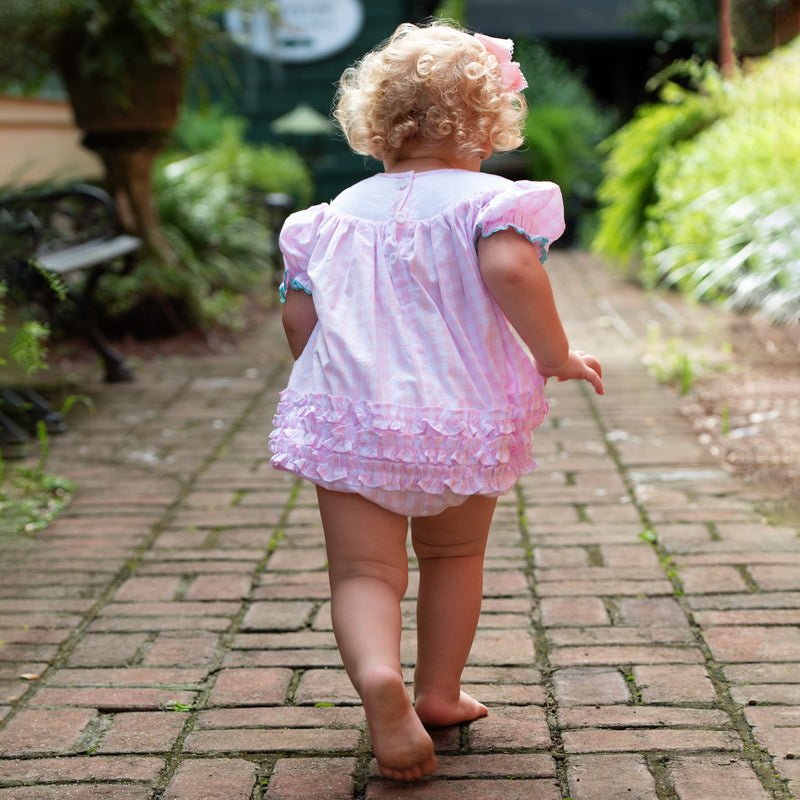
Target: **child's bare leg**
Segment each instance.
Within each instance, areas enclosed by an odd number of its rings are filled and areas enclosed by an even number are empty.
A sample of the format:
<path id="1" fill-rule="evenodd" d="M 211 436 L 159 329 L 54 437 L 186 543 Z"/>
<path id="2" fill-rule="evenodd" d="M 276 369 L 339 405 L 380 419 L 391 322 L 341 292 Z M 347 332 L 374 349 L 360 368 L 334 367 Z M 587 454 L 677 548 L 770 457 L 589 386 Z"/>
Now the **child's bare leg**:
<path id="1" fill-rule="evenodd" d="M 400 660 L 401 615 L 400 602 L 407 588 L 408 572 L 406 541 L 408 522 L 406 518 L 388 511 L 355 494 L 340 493 L 318 488 L 319 505 L 325 534 L 331 590 L 333 627 L 344 665 L 364 705 L 375 755 L 382 775 L 399 780 L 415 780 L 434 771 L 436 764 L 432 741 L 415 713 L 404 684 Z"/>
<path id="2" fill-rule="evenodd" d="M 460 506 L 449 509 L 437 516 L 414 518 L 411 524 L 413 546 L 418 558 L 420 581 L 417 609 L 417 631 L 418 651 L 415 675 L 415 701 L 416 711 L 423 724 L 434 727 L 453 725 L 472 720 L 487 714 L 487 708 L 460 689 L 460 680 L 477 628 L 482 600 L 483 562 L 487 537 L 497 499 L 475 496 Z"/>

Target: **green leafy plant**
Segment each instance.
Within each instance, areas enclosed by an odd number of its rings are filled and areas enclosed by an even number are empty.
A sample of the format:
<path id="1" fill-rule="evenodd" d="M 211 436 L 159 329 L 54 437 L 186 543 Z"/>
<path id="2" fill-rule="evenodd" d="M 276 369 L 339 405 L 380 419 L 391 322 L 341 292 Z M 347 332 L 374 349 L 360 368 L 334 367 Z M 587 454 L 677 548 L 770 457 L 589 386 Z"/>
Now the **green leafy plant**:
<path id="1" fill-rule="evenodd" d="M 719 12 L 719 0 L 636 0 L 631 13 L 632 19 L 641 30 L 655 38 L 657 51 L 663 52 L 679 41 L 690 41 L 697 52 L 706 58 L 712 56 L 718 40 Z"/>
<path id="2" fill-rule="evenodd" d="M 259 293 L 265 287 L 273 295 L 272 259 L 275 246 L 263 199 L 270 191 L 291 194 L 300 206 L 308 203 L 313 195 L 313 184 L 309 170 L 295 152 L 286 148 L 255 145 L 245 142 L 245 121 L 214 111 L 210 118 L 199 112 L 192 112 L 176 130 L 175 149 L 163 155 L 157 163 L 154 176 L 154 192 L 164 234 L 178 259 L 173 266 L 152 258 L 143 259 L 132 274 L 100 286 L 101 305 L 108 309 L 109 325 L 135 331 L 157 318 L 159 308 L 164 312 L 163 325 L 173 328 L 220 325 L 234 330 L 242 325 L 242 311 L 246 296 Z M 213 145 L 191 155 L 188 148 L 206 143 Z M 148 299 L 158 298 L 155 312 Z"/>
<path id="3" fill-rule="evenodd" d="M 662 159 L 655 182 L 655 198 L 647 211 L 648 219 L 642 231 L 643 270 L 649 284 L 661 281 L 674 286 L 700 300 L 721 300 L 736 310 L 756 309 L 772 323 L 800 322 L 800 202 L 797 198 L 797 187 L 800 183 L 800 103 L 795 88 L 800 82 L 800 40 L 792 46 L 774 52 L 727 86 L 720 105 L 721 118 L 692 139 L 671 150 Z"/>
<path id="4" fill-rule="evenodd" d="M 553 55 L 543 43 L 533 40 L 521 40 L 516 45 L 515 54 L 529 83 L 526 93 L 530 106 L 524 129 L 525 142 L 523 153 L 531 176 L 537 180 L 551 180 L 561 187 L 568 215 L 579 219 L 593 203 L 594 194 L 602 174 L 601 168 L 602 160 L 596 146 L 613 130 L 616 123 L 615 113 L 602 107 L 587 87 L 581 76 L 565 61 Z"/>
<path id="5" fill-rule="evenodd" d="M 32 534 L 45 527 L 57 517 L 69 502 L 75 489 L 75 484 L 67 478 L 47 472 L 46 466 L 50 451 L 50 441 L 47 426 L 43 419 L 36 423 L 36 433 L 39 445 L 39 457 L 33 466 L 16 465 L 8 469 L 0 451 L 0 533 L 5 535 Z M 84 395 L 72 395 L 65 400 L 60 413 L 65 417 L 78 401 L 90 407 L 92 402 Z"/>
<path id="6" fill-rule="evenodd" d="M 625 264 L 638 254 L 648 210 L 657 200 L 656 181 L 661 164 L 678 144 L 694 137 L 719 117 L 720 82 L 713 66 L 701 66 L 695 62 L 683 62 L 675 70 L 688 72 L 695 84 L 703 84 L 703 92 L 686 89 L 668 79 L 673 73 L 662 74 L 657 80 L 666 80 L 660 91 L 660 103 L 647 104 L 638 108 L 633 119 L 607 138 L 599 147 L 606 158 L 603 168 L 603 178 L 597 190 L 597 198 L 600 205 L 597 231 L 591 245 L 595 252 Z"/>
<path id="7" fill-rule="evenodd" d="M 210 16 L 224 5 L 212 0 L 65 0 L 5 0 L 0 6 L 0 28 L 14 33 L 5 38 L 0 53 L 0 85 L 16 84 L 27 89 L 40 86 L 51 73 L 59 71 L 66 60 L 73 58 L 83 77 L 100 79 L 103 85 L 121 89 L 133 63 L 139 68 L 148 63 L 181 65 L 199 50 L 216 28 Z"/>
<path id="8" fill-rule="evenodd" d="M 681 395 L 687 395 L 700 374 L 706 366 L 704 359 L 698 352 L 693 352 L 682 338 L 678 337 L 663 338 L 659 326 L 651 325 L 648 331 L 647 350 L 643 360 L 645 365 L 658 381 L 675 387 Z"/>

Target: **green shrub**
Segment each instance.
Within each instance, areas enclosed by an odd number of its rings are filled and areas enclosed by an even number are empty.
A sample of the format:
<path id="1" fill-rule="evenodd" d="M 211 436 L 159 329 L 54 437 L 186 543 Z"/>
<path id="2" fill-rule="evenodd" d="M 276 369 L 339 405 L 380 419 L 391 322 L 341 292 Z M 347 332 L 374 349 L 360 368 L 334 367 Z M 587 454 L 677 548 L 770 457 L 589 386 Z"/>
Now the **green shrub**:
<path id="1" fill-rule="evenodd" d="M 644 276 L 649 283 L 663 280 L 703 300 L 723 299 L 735 309 L 757 308 L 773 322 L 800 321 L 800 201 L 796 198 L 800 179 L 800 100 L 795 91 L 800 82 L 800 41 L 793 46 L 775 52 L 728 86 L 721 103 L 722 118 L 691 140 L 670 150 L 661 161 L 655 183 L 655 198 L 648 210 L 642 245 Z"/>
<path id="2" fill-rule="evenodd" d="M 596 146 L 608 135 L 615 125 L 615 114 L 600 105 L 577 72 L 566 62 L 555 56 L 540 42 L 523 40 L 517 43 L 515 53 L 530 86 L 525 93 L 530 106 L 524 129 L 525 143 L 522 151 L 531 177 L 536 180 L 551 180 L 561 187 L 568 216 L 575 219 L 592 204 L 596 188 L 601 178 L 601 159 Z"/>
<path id="3" fill-rule="evenodd" d="M 169 332 L 169 328 L 218 325 L 234 329 L 242 324 L 241 308 L 247 295 L 260 292 L 273 278 L 274 245 L 262 197 L 269 192 L 289 193 L 301 205 L 309 203 L 314 190 L 309 171 L 294 150 L 254 145 L 243 141 L 245 124 L 238 118 L 217 114 L 209 119 L 193 114 L 178 130 L 175 150 L 162 156 L 154 171 L 154 192 L 163 230 L 177 257 L 174 265 L 145 260 L 127 277 L 103 284 L 103 305 L 110 310 L 107 325 L 136 330 L 141 334 Z M 188 147 L 211 145 L 188 156 Z"/>
<path id="4" fill-rule="evenodd" d="M 713 71 L 698 72 L 695 66 L 686 66 L 694 75 L 694 79 L 702 82 L 705 90 L 701 92 L 688 90 L 668 80 L 660 91 L 660 103 L 647 104 L 638 108 L 633 119 L 615 132 L 601 144 L 600 149 L 606 157 L 603 167 L 603 177 L 597 190 L 597 198 L 600 205 L 597 231 L 591 245 L 593 251 L 625 264 L 638 254 L 649 209 L 657 200 L 656 179 L 662 163 L 680 143 L 689 140 L 719 117 L 719 82 Z"/>

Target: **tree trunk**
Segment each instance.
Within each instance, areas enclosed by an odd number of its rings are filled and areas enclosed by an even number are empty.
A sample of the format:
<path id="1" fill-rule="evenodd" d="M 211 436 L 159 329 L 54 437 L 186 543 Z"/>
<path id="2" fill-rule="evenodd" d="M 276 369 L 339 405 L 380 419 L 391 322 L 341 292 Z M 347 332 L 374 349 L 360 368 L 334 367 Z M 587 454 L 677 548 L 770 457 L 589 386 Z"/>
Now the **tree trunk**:
<path id="1" fill-rule="evenodd" d="M 168 264 L 175 263 L 175 255 L 162 232 L 152 192 L 152 171 L 155 159 L 166 143 L 169 133 L 176 123 L 183 94 L 184 69 L 181 62 L 169 65 L 144 64 L 133 67 L 117 87 L 106 86 L 96 79 L 89 79 L 81 72 L 79 61 L 65 56 L 61 61 L 60 70 L 69 94 L 76 122 L 85 134 L 83 144 L 98 154 L 105 165 L 109 190 L 117 203 L 121 222 L 126 231 L 141 238 L 152 255 Z"/>
<path id="2" fill-rule="evenodd" d="M 83 141 L 84 145 L 98 154 L 104 163 L 109 190 L 116 202 L 122 226 L 126 231 L 143 239 L 146 247 L 157 259 L 167 264 L 174 264 L 177 258 L 163 233 L 155 204 L 152 187 L 152 170 L 156 156 L 164 148 L 168 132 L 139 132 L 126 133 L 111 132 L 99 133 L 87 133 Z"/>
<path id="3" fill-rule="evenodd" d="M 727 78 L 732 77 L 735 66 L 735 57 L 733 47 L 733 41 L 731 29 L 731 17 L 730 0 L 720 0 L 719 21 L 719 64 L 723 76 Z"/>

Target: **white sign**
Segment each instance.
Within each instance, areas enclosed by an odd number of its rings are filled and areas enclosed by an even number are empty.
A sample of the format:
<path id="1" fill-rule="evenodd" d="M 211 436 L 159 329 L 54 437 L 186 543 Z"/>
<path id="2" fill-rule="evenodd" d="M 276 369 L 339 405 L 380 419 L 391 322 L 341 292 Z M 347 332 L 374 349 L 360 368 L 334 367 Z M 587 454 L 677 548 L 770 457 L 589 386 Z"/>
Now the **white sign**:
<path id="1" fill-rule="evenodd" d="M 239 44 L 262 56 L 286 62 L 307 62 L 321 59 L 341 51 L 354 41 L 362 29 L 364 20 L 364 8 L 361 0 L 279 0 L 270 4 L 275 11 L 260 8 L 250 11 L 243 8 L 235 8 L 226 10 L 224 20 L 226 29 Z"/>

